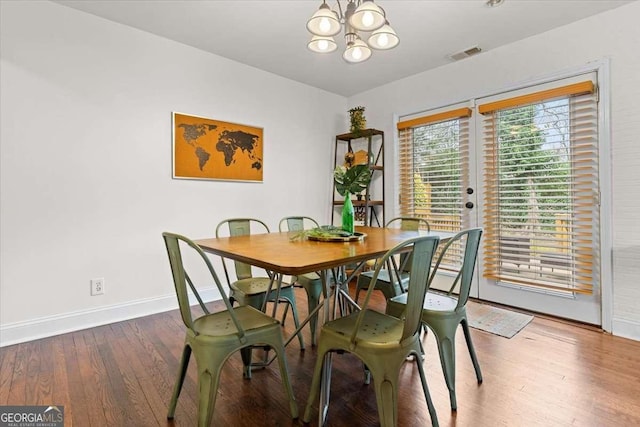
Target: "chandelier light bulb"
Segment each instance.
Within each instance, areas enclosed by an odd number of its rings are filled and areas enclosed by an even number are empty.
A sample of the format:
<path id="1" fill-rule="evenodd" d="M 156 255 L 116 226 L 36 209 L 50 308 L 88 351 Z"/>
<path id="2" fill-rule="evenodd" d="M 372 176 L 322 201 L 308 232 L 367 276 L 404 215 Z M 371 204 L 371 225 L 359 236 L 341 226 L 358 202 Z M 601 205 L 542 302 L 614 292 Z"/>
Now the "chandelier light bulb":
<path id="1" fill-rule="evenodd" d="M 349 18 L 349 24 L 357 30 L 364 31 L 373 31 L 383 26 L 385 22 L 385 15 L 381 8 L 375 4 L 372 0 L 363 0 L 361 4 L 356 8 L 354 12 Z"/>
<path id="2" fill-rule="evenodd" d="M 334 51 L 337 49 L 337 45 L 332 37 L 313 36 L 311 40 L 308 44 L 308 48 L 314 52 L 321 53 L 329 53 Z"/>
<path id="3" fill-rule="evenodd" d="M 326 34 L 327 33 L 331 30 L 331 25 L 329 21 L 326 17 L 323 17 L 320 19 L 319 28 L 322 32 Z"/>
<path id="4" fill-rule="evenodd" d="M 343 58 L 348 62 L 352 63 L 356 63 L 366 61 L 371 55 L 371 50 L 364 41 L 358 38 L 354 41 L 348 43 L 347 48 L 343 54 Z"/>
<path id="5" fill-rule="evenodd" d="M 341 24 L 335 11 L 332 11 L 326 3 L 323 3 L 320 7 L 307 22 L 307 30 L 314 35 L 328 37 L 338 34 L 341 30 Z"/>
<path id="6" fill-rule="evenodd" d="M 374 18 L 372 13 L 369 11 L 365 11 L 362 18 L 362 22 L 366 27 L 370 27 L 372 26 L 374 22 Z"/>
<path id="7" fill-rule="evenodd" d="M 373 48 L 379 50 L 387 50 L 393 48 L 399 44 L 399 39 L 397 35 L 387 21 L 382 27 L 372 33 L 368 40 L 368 45 Z"/>

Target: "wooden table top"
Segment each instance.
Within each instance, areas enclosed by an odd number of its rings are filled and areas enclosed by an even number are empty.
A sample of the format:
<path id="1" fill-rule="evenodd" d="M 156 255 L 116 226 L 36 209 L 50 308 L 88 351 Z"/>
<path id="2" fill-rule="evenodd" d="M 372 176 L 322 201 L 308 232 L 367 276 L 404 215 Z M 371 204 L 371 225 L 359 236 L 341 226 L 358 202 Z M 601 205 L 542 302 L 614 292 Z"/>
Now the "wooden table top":
<path id="1" fill-rule="evenodd" d="M 366 233 L 367 237 L 363 241 L 349 242 L 327 242 L 304 240 L 290 240 L 298 232 L 278 232 L 231 237 L 200 239 L 195 241 L 204 251 L 231 259 L 239 261 L 271 271 L 288 275 L 298 275 L 310 272 L 324 270 L 347 264 L 380 257 L 390 249 L 405 240 L 422 235 L 433 235 L 445 239 L 451 237 L 454 233 L 435 231 L 405 231 L 398 229 L 374 227 L 356 227 L 356 231 Z"/>

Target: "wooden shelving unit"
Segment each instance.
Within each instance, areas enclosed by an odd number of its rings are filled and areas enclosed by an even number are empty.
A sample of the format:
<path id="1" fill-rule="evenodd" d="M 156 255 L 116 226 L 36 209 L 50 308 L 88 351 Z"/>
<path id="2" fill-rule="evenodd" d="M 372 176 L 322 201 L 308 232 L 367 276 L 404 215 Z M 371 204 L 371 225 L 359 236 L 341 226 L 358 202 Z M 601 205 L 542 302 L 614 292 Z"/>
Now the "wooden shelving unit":
<path id="1" fill-rule="evenodd" d="M 376 129 L 366 129 L 356 134 L 348 133 L 335 136 L 335 160 L 334 167 L 344 164 L 345 154 L 350 151 L 357 153 L 363 151 L 367 153 L 366 157 L 372 179 L 361 199 L 357 200 L 356 194 L 351 196 L 355 211 L 355 219 L 358 224 L 369 226 L 384 226 L 385 222 L 384 215 L 385 210 L 384 193 L 384 132 Z M 333 193 L 333 205 L 331 222 L 334 223 L 334 218 L 340 219 L 344 200 L 336 191 L 334 182 Z"/>

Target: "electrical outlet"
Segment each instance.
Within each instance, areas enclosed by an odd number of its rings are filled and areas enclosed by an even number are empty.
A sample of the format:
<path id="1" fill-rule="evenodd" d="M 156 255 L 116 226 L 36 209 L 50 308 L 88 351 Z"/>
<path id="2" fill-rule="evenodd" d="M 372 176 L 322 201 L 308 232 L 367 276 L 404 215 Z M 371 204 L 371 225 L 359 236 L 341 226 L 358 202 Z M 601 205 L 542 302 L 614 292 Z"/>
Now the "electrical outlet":
<path id="1" fill-rule="evenodd" d="M 103 295 L 105 292 L 105 282 L 104 278 L 97 278 L 90 281 L 91 285 L 91 295 L 94 296 L 99 295 Z"/>

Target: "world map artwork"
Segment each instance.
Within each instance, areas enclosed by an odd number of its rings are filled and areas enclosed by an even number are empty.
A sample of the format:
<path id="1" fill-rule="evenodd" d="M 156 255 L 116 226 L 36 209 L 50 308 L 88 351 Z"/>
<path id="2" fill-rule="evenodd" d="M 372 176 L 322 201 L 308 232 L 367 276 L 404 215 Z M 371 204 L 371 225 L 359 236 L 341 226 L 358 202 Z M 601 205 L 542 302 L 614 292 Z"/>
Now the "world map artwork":
<path id="1" fill-rule="evenodd" d="M 181 178 L 262 181 L 263 169 L 262 155 L 263 151 L 263 129 L 183 114 L 173 113 L 174 154 L 174 178 Z"/>

